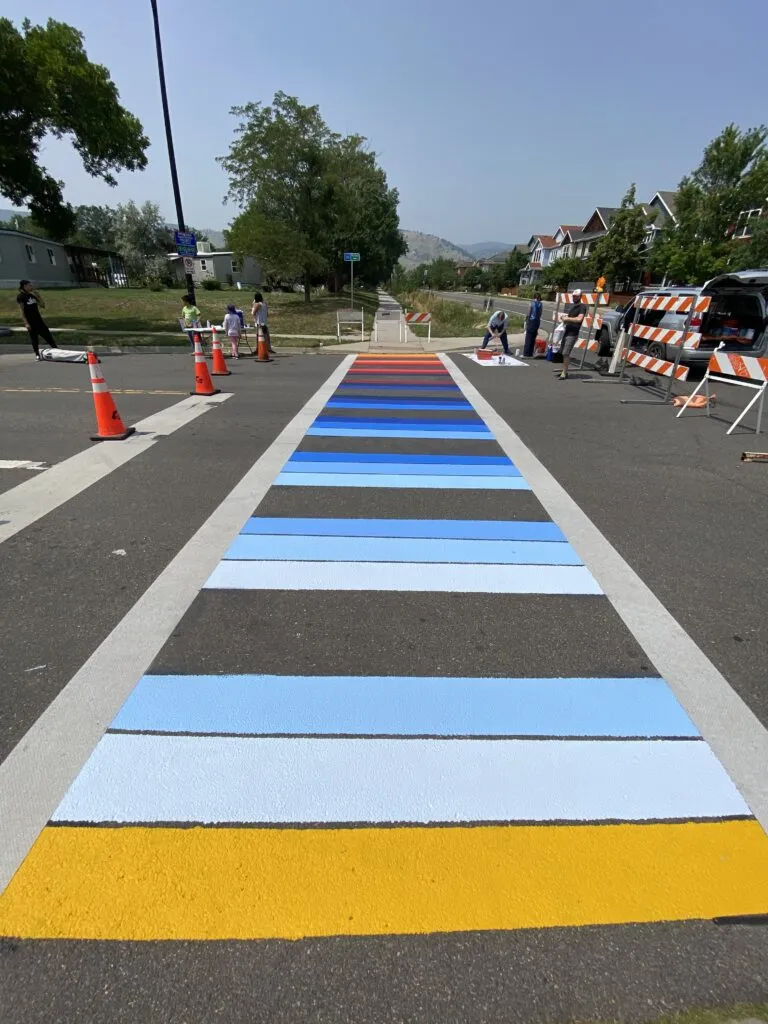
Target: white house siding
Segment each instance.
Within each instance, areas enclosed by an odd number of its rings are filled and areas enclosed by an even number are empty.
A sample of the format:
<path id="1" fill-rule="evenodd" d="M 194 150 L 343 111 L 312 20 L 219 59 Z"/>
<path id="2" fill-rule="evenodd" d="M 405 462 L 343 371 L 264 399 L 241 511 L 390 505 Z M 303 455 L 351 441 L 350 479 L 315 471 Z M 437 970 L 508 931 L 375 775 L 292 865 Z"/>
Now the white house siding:
<path id="1" fill-rule="evenodd" d="M 20 279 L 28 279 L 41 286 L 54 287 L 76 287 L 78 283 L 67 253 L 63 246 L 55 242 L 29 234 L 0 230 L 0 288 L 9 289 L 18 289 Z M 28 245 L 34 258 L 34 263 L 30 258 L 27 248 Z"/>

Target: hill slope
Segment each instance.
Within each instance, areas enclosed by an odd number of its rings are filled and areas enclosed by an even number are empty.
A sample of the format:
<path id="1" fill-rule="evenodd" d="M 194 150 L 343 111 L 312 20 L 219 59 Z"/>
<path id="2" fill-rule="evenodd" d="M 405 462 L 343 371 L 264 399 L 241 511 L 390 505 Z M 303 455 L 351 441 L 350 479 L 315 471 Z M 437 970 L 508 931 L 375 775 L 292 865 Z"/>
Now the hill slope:
<path id="1" fill-rule="evenodd" d="M 495 241 L 488 241 L 462 245 L 461 248 L 468 252 L 471 256 L 477 259 L 483 259 L 497 254 L 501 252 L 506 252 L 514 248 L 513 244 Z"/>
<path id="2" fill-rule="evenodd" d="M 402 257 L 400 262 L 405 266 L 411 268 L 423 263 L 428 263 L 437 258 L 446 258 L 458 261 L 472 259 L 471 255 L 463 249 L 440 237 L 420 232 L 403 230 L 402 233 L 408 245 L 408 252 Z"/>

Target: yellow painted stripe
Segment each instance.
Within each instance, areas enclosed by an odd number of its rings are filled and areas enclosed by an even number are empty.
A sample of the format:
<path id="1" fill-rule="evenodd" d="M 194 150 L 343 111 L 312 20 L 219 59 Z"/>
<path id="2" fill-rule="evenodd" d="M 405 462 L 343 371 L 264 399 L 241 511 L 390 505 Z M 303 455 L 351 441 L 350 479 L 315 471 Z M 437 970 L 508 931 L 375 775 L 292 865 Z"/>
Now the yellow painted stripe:
<path id="1" fill-rule="evenodd" d="M 754 820 L 717 823 L 687 824 L 356 829 L 122 828 L 49 827 L 45 829 L 0 901 L 0 934 L 23 937 L 146 940 L 156 939 L 297 938 L 307 936 L 418 933 L 527 928 L 702 918 L 768 912 L 768 838 Z"/>

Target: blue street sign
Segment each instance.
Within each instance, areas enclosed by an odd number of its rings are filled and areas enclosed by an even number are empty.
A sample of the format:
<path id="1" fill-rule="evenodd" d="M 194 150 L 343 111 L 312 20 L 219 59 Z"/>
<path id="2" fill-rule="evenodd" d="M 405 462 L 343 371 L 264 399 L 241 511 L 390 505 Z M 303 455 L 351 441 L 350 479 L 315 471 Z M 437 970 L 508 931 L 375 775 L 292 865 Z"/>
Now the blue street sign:
<path id="1" fill-rule="evenodd" d="M 344 262 L 356 262 L 360 261 L 360 253 L 352 252 L 344 252 Z"/>
<path id="2" fill-rule="evenodd" d="M 196 256 L 197 252 L 197 242 L 195 234 L 191 232 L 174 231 L 174 239 L 177 253 L 182 256 Z"/>

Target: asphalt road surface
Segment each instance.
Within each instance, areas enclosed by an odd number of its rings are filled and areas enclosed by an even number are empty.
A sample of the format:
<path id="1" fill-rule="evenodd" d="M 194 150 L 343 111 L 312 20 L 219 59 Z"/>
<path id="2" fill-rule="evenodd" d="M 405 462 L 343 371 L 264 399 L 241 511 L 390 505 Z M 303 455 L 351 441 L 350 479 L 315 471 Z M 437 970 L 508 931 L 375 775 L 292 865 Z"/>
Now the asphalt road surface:
<path id="1" fill-rule="evenodd" d="M 188 355 L 105 358 L 103 367 L 123 418 L 140 426 L 132 440 L 91 447 L 92 413 L 85 369 L 0 356 L 0 464 L 38 462 L 52 468 L 0 468 L 0 800 L 0 996 L 4 1021 L 310 1021 L 314 1022 L 647 1020 L 688 1007 L 766 1001 L 768 991 L 768 721 L 764 511 L 768 487 L 765 467 L 740 463 L 739 452 L 763 446 L 746 432 L 724 437 L 742 398 L 722 392 L 717 419 L 692 414 L 676 422 L 670 407 L 621 403 L 639 392 L 587 372 L 560 383 L 547 363 L 482 366 L 465 357 L 285 356 L 267 365 L 240 359 L 215 398 L 188 398 Z"/>

